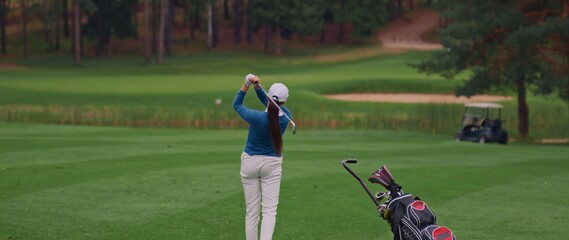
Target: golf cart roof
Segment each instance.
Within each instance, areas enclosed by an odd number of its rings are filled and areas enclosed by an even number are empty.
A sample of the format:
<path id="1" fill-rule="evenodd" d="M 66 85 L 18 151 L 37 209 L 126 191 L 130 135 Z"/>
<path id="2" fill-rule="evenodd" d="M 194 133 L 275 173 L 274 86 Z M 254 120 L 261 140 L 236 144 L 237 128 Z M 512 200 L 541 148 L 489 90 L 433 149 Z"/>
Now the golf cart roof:
<path id="1" fill-rule="evenodd" d="M 504 107 L 500 104 L 494 103 L 484 103 L 478 102 L 480 103 L 465 103 L 465 107 L 483 108 L 495 108 L 500 109 Z"/>

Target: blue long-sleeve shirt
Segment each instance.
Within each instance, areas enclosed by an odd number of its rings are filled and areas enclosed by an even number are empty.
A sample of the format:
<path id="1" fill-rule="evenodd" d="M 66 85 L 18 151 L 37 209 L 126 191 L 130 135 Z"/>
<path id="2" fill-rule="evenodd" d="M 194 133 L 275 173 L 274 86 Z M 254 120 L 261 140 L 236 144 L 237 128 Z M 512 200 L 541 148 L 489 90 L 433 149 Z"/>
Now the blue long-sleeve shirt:
<path id="1" fill-rule="evenodd" d="M 269 123 L 268 112 L 250 109 L 243 105 L 243 103 L 246 93 L 240 90 L 237 94 L 233 103 L 233 107 L 240 117 L 246 121 L 249 125 L 248 135 L 245 146 L 244 152 L 250 155 L 280 156 L 274 151 L 272 141 L 269 129 Z M 289 120 L 284 115 L 279 117 L 279 122 L 281 135 L 283 135 L 288 125 Z M 259 99 L 264 104 L 262 105 L 267 106 L 268 100 L 262 89 L 256 90 L 255 91 Z M 287 108 L 281 105 L 280 107 L 287 116 L 291 119 L 291 114 Z"/>

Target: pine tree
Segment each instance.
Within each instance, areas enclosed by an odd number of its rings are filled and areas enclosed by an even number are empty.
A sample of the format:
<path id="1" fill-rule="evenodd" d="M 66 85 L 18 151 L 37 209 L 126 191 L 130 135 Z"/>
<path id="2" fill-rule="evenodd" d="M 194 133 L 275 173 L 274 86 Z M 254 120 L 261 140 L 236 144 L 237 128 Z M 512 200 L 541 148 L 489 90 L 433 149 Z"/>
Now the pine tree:
<path id="1" fill-rule="evenodd" d="M 349 21 L 352 23 L 353 28 L 352 37 L 356 39 L 363 39 L 368 38 L 374 34 L 379 28 L 381 26 L 387 21 L 388 13 L 387 11 L 388 1 L 384 0 L 361 0 L 353 1 L 353 0 L 347 5 L 352 9 L 350 14 L 348 16 Z"/>
<path id="2" fill-rule="evenodd" d="M 255 0 L 254 17 L 257 21 L 257 24 L 263 25 L 268 29 L 272 30 L 274 34 L 275 46 L 275 54 L 278 55 L 282 54 L 282 49 L 281 40 L 282 36 L 290 36 L 296 34 L 303 36 L 317 33 L 322 29 L 324 22 L 322 17 L 325 9 L 324 4 L 324 0 L 313 0 L 309 1 L 297 0 Z"/>
<path id="3" fill-rule="evenodd" d="M 518 129 L 521 137 L 526 137 L 529 132 L 529 109 L 527 103 L 527 91 L 530 90 L 537 94 L 556 94 L 569 101 L 569 66 L 568 62 L 569 54 L 569 1 L 559 0 L 513 0 L 491 1 L 467 0 L 442 0 L 434 3 L 443 17 L 449 20 L 447 27 L 440 30 L 440 38 L 444 49 L 436 52 L 428 59 L 412 65 L 420 72 L 431 74 L 438 74 L 446 78 L 452 78 L 465 71 L 470 73 L 461 86 L 457 87 L 456 94 L 467 96 L 499 90 L 513 89 L 517 94 L 518 110 Z"/>

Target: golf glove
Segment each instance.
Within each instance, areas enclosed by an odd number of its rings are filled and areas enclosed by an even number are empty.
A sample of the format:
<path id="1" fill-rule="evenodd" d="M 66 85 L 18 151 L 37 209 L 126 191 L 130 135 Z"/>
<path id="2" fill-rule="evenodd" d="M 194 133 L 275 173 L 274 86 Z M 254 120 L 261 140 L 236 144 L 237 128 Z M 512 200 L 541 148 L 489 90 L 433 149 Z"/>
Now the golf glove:
<path id="1" fill-rule="evenodd" d="M 251 74 L 246 75 L 245 80 L 244 82 L 246 86 L 250 86 L 253 82 L 250 80 L 256 76 L 254 75 L 250 73 Z"/>

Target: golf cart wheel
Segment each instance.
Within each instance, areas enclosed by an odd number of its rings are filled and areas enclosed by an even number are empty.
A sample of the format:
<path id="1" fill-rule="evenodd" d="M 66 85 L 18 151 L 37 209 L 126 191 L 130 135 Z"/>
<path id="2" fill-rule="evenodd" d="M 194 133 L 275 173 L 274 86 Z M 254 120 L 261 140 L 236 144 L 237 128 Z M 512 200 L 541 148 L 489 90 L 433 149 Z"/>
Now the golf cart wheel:
<path id="1" fill-rule="evenodd" d="M 481 136 L 478 141 L 480 144 L 485 144 L 486 142 L 486 137 L 485 136 Z"/>
<path id="2" fill-rule="evenodd" d="M 504 130 L 500 130 L 497 140 L 498 143 L 501 144 L 507 144 L 508 142 L 508 133 Z"/>

